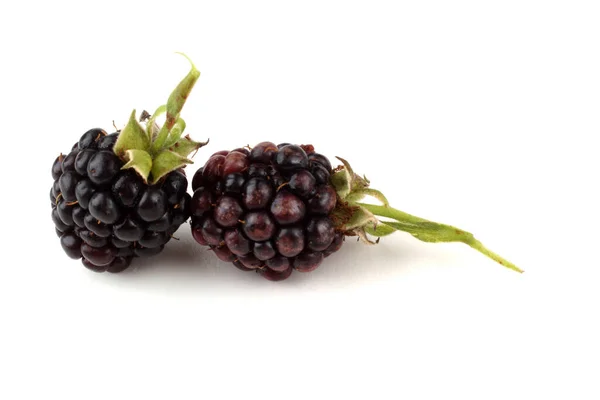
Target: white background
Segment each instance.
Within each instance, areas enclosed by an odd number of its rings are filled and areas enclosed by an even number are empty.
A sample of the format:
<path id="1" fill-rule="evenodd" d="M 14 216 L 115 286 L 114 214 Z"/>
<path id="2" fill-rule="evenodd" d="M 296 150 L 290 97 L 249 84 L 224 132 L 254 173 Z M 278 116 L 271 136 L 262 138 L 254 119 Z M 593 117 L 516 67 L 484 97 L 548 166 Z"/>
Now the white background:
<path id="1" fill-rule="evenodd" d="M 564 399 L 599 399 L 600 364 L 598 227 L 600 222 L 598 189 L 600 108 L 600 11 L 596 1 L 518 1 L 453 1 L 151 2 L 4 2 L 0 14 L 0 101 L 2 121 L 2 274 L 0 281 L 0 398 L 5 399 L 192 399 L 328 399 L 353 397 L 375 399 L 536 399 L 552 395 Z M 192 241 L 186 223 L 162 254 L 120 275 L 94 274 L 65 256 L 54 233 L 48 202 L 51 163 L 90 127 L 122 126 L 133 108 L 152 110 L 163 102 L 189 66 L 175 51 L 185 51 L 203 73 L 182 113 L 195 140 L 211 139 L 210 149 L 198 153 L 190 173 L 203 164 L 210 152 L 268 140 L 314 144 L 324 155 L 345 157 L 400 209 L 474 232 L 485 244 L 527 270 L 522 276 L 506 270 L 462 244 L 426 244 L 400 233 L 371 248 L 351 240 L 315 272 L 272 283 L 218 261 Z"/>

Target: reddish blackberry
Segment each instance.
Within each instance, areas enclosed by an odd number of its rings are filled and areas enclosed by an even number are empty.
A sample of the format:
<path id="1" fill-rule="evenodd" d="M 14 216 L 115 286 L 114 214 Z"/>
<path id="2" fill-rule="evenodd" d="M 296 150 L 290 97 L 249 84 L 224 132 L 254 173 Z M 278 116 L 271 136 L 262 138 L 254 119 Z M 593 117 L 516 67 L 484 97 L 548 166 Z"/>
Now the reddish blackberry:
<path id="1" fill-rule="evenodd" d="M 338 158 L 344 164 L 334 170 L 326 157 L 315 152 L 312 145 L 299 146 L 285 143 L 279 145 L 263 141 L 249 151 L 245 149 L 216 152 L 195 174 L 192 183 L 194 192 L 190 205 L 192 235 L 199 244 L 209 246 L 221 260 L 230 262 L 243 271 L 255 271 L 267 279 L 276 281 L 288 278 L 293 270 L 307 272 L 316 269 L 324 259 L 341 248 L 345 236 L 356 236 L 368 243 L 374 243 L 368 236 L 382 237 L 401 229 L 426 242 L 463 242 L 509 268 L 521 272 L 517 267 L 488 250 L 468 232 L 415 217 L 392 208 L 382 193 L 369 187 L 369 181 L 355 174 L 347 161 Z M 376 205 L 360 202 L 364 197 L 371 197 L 382 204 Z"/>
<path id="2" fill-rule="evenodd" d="M 312 270 L 318 266 L 324 257 L 330 255 L 341 247 L 343 231 L 335 231 L 333 221 L 329 217 L 336 204 L 336 193 L 328 183 L 331 172 L 331 164 L 324 156 L 311 152 L 307 153 L 304 147 L 286 144 L 279 147 L 270 142 L 262 142 L 250 150 L 243 149 L 215 153 L 195 175 L 192 184 L 194 192 L 190 206 L 193 236 L 200 244 L 210 246 L 220 259 L 231 262 L 237 267 L 244 270 L 255 270 L 269 280 L 281 280 L 290 276 L 293 268 L 302 271 Z"/>
<path id="3" fill-rule="evenodd" d="M 172 93 L 166 105 L 159 107 L 151 117 L 144 112 L 140 121 L 146 122 L 145 129 L 136 119 L 134 110 L 124 130 L 109 134 L 97 127 L 84 133 L 68 155 L 58 155 L 52 167 L 53 186 L 51 190 L 52 217 L 63 248 L 68 256 L 75 259 L 82 258 L 83 265 L 96 272 L 120 272 L 128 267 L 133 257 L 144 257 L 159 253 L 177 229 L 189 216 L 189 204 L 191 197 L 186 191 L 188 183 L 183 168 L 192 161 L 186 157 L 205 144 L 192 141 L 189 136 L 181 137 L 186 123 L 178 116 L 186 99 L 200 74 L 192 63 L 192 69 Z M 166 120 L 161 129 L 156 123 L 156 117 L 166 113 Z"/>

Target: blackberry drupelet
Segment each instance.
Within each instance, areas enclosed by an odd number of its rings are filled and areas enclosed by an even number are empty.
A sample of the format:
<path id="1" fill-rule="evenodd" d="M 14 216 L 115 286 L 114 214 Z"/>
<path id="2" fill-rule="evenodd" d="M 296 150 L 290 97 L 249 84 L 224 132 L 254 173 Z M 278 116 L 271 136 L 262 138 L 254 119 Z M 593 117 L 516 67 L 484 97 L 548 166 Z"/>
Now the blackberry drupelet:
<path id="1" fill-rule="evenodd" d="M 68 256 L 74 259 L 82 259 L 83 265 L 96 272 L 121 272 L 127 268 L 134 257 L 145 257 L 160 253 L 179 226 L 188 219 L 191 196 L 186 191 L 188 184 L 183 168 L 192 161 L 186 157 L 204 145 L 182 136 L 185 124 L 178 114 L 200 74 L 192 64 L 191 70 L 172 93 L 166 105 L 160 107 L 143 127 L 136 119 L 134 110 L 124 130 L 109 134 L 102 129 L 94 128 L 85 132 L 67 155 L 59 155 L 54 162 L 52 168 L 53 185 L 51 191 L 52 218 L 63 249 Z M 156 117 L 166 113 L 166 121 L 161 129 L 156 123 Z M 142 122 L 148 119 L 145 115 Z"/>
<path id="2" fill-rule="evenodd" d="M 221 260 L 230 262 L 243 271 L 255 271 L 269 280 L 283 280 L 290 276 L 293 269 L 300 271 L 311 271 L 318 267 L 324 258 L 339 250 L 343 242 L 343 232 L 336 229 L 330 215 L 336 207 L 336 191 L 329 182 L 332 172 L 331 165 L 325 156 L 315 153 L 312 146 L 298 146 L 285 143 L 278 146 L 270 142 L 262 142 L 250 150 L 217 151 L 195 175 L 192 182 L 193 195 L 190 205 L 192 233 L 197 243 L 209 246 Z"/>

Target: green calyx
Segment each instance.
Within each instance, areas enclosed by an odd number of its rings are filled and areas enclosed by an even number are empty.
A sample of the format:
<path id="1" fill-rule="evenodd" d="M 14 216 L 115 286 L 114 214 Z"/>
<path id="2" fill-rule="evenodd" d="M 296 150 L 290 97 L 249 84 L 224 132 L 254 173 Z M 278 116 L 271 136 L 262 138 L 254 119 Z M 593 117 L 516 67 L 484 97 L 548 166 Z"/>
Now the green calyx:
<path id="1" fill-rule="evenodd" d="M 146 183 L 155 184 L 168 173 L 193 163 L 188 156 L 209 142 L 195 142 L 188 135 L 184 136 L 185 123 L 180 114 L 186 100 L 199 77 L 200 73 L 188 57 L 184 55 L 191 64 L 191 70 L 176 87 L 168 98 L 167 104 L 161 106 L 150 116 L 147 112 L 142 113 L 141 122 L 145 122 L 145 127 L 137 120 L 135 109 L 131 114 L 127 124 L 120 133 L 113 150 L 125 163 L 123 169 L 130 168 L 134 169 Z M 159 128 L 156 119 L 166 113 L 166 119 L 163 126 Z"/>
<path id="2" fill-rule="evenodd" d="M 344 166 L 338 167 L 331 178 L 331 182 L 335 188 L 339 199 L 338 204 L 331 215 L 337 228 L 347 235 L 357 236 L 365 242 L 372 244 L 379 242 L 379 238 L 400 231 L 407 232 L 419 240 L 432 243 L 443 242 L 461 242 L 466 244 L 504 266 L 519 273 L 524 272 L 520 268 L 488 249 L 470 233 L 451 226 L 430 221 L 411 215 L 391 207 L 387 199 L 380 191 L 369 188 L 369 182 L 366 178 L 356 175 L 347 161 L 337 156 Z M 372 204 L 361 202 L 366 198 L 377 200 L 380 204 Z M 378 237 L 376 241 L 369 240 L 368 235 Z"/>

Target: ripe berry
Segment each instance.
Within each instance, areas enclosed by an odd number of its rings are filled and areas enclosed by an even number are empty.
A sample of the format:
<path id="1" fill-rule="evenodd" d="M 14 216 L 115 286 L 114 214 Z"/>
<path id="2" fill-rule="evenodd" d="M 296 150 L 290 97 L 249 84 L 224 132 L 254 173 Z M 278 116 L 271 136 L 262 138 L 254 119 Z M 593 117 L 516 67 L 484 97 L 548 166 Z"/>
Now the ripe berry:
<path id="1" fill-rule="evenodd" d="M 193 185 L 194 192 L 190 208 L 192 219 L 192 235 L 199 244 L 210 246 L 219 258 L 232 263 L 238 268 L 245 271 L 256 271 L 266 279 L 281 280 L 289 277 L 295 264 L 303 271 L 316 268 L 317 262 L 313 254 L 318 253 L 323 258 L 322 250 L 331 249 L 330 254 L 337 250 L 330 246 L 335 238 L 334 223 L 329 217 L 336 204 L 336 192 L 328 182 L 320 185 L 310 169 L 325 169 L 328 162 L 325 157 L 314 152 L 314 147 L 283 144 L 278 146 L 271 142 L 261 142 L 247 153 L 240 148 L 230 152 L 222 151 L 213 154 L 205 164 L 194 176 Z M 330 171 L 326 170 L 323 176 L 330 177 Z"/>
<path id="2" fill-rule="evenodd" d="M 96 272 L 121 272 L 129 266 L 133 257 L 143 257 L 158 254 L 181 224 L 189 217 L 191 197 L 186 193 L 187 181 L 182 169 L 189 161 L 186 157 L 203 145 L 181 135 L 182 123 L 178 116 L 183 104 L 199 75 L 193 66 L 191 71 L 169 98 L 165 126 L 169 128 L 163 134 L 153 131 L 155 124 L 140 125 L 133 112 L 127 125 L 122 131 L 109 134 L 98 128 L 91 129 L 84 133 L 68 155 L 60 155 L 54 160 L 51 171 L 54 182 L 50 194 L 52 209 L 52 218 L 63 249 L 70 258 L 82 258 L 83 265 Z M 174 134 L 172 129 L 175 125 L 180 130 Z"/>

